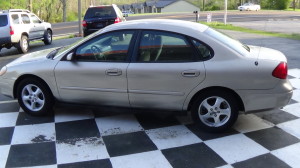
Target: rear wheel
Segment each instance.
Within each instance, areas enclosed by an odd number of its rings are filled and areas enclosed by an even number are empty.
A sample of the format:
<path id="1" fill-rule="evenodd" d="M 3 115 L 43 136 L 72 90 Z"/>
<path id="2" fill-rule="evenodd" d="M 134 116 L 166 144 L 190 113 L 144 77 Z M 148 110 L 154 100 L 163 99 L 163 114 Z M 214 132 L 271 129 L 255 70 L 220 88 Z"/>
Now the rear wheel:
<path id="1" fill-rule="evenodd" d="M 18 86 L 17 91 L 18 101 L 23 110 L 29 114 L 38 116 L 39 115 L 43 115 L 48 114 L 52 112 L 52 108 L 54 104 L 54 99 L 50 90 L 41 80 L 34 78 L 29 78 L 22 80 Z"/>
<path id="2" fill-rule="evenodd" d="M 17 47 L 17 48 L 20 54 L 21 53 L 27 53 L 29 47 L 29 43 L 28 38 L 26 35 L 22 35 L 20 40 L 16 47 Z"/>
<path id="3" fill-rule="evenodd" d="M 43 40 L 45 45 L 50 45 L 52 42 L 52 31 L 51 30 L 47 30 L 44 35 L 44 40 Z"/>
<path id="4" fill-rule="evenodd" d="M 192 116 L 195 123 L 205 131 L 210 132 L 220 132 L 224 131 L 229 128 L 234 124 L 237 119 L 238 115 L 238 106 L 235 97 L 230 94 L 229 92 L 225 92 L 220 90 L 215 90 L 211 91 L 205 92 L 198 97 L 194 103 L 192 107 Z"/>

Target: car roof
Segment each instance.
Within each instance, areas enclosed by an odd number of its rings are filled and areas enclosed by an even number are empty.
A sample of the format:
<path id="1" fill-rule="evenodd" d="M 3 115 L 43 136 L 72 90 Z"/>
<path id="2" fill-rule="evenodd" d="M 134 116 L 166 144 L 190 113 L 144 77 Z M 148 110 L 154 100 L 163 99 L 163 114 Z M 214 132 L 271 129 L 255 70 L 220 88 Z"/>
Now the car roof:
<path id="1" fill-rule="evenodd" d="M 176 32 L 192 36 L 196 34 L 195 33 L 199 34 L 199 32 L 204 32 L 207 28 L 208 30 L 208 26 L 202 24 L 189 21 L 176 20 L 166 19 L 144 19 L 140 20 L 136 20 L 123 22 L 115 24 L 113 24 L 104 28 L 102 32 L 124 29 L 147 29 L 162 30 Z"/>

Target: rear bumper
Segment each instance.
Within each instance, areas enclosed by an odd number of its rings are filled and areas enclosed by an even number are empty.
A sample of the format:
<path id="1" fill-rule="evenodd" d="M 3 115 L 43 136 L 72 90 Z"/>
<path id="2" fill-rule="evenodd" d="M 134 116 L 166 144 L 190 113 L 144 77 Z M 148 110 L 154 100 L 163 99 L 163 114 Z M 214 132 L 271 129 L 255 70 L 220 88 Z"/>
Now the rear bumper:
<path id="1" fill-rule="evenodd" d="M 101 29 L 83 29 L 84 36 L 90 35 L 91 34 Z"/>
<path id="2" fill-rule="evenodd" d="M 0 37 L 0 47 L 5 46 L 3 45 L 7 44 L 11 43 L 11 37 Z"/>
<path id="3" fill-rule="evenodd" d="M 267 110 L 276 109 L 281 108 L 287 105 L 291 99 L 293 94 L 293 88 L 291 84 L 290 84 L 288 80 L 285 81 L 280 84 L 275 88 L 270 90 L 240 90 L 236 92 L 241 96 L 241 97 L 243 101 L 246 113 L 257 112 Z"/>

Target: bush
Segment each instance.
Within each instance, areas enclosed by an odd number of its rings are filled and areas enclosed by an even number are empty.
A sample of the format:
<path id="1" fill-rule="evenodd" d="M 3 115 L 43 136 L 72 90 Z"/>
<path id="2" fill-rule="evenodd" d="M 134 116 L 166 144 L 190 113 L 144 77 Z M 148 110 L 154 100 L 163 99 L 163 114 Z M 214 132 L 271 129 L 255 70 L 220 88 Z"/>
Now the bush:
<path id="1" fill-rule="evenodd" d="M 261 3 L 261 7 L 267 9 L 282 10 L 287 9 L 291 2 L 291 0 L 262 0 Z"/>

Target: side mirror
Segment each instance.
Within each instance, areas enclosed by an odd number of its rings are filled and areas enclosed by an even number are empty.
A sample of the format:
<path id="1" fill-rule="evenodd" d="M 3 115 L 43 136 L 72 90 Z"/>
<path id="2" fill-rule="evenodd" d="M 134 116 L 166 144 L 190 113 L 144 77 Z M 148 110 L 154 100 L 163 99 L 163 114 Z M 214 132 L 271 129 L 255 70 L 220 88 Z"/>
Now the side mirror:
<path id="1" fill-rule="evenodd" d="M 68 54 L 66 58 L 66 60 L 71 61 L 73 60 L 73 54 L 75 53 L 72 52 Z"/>

